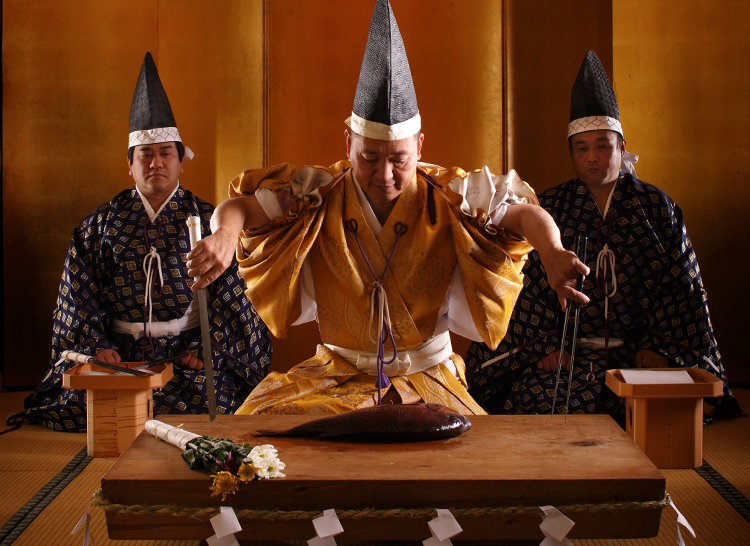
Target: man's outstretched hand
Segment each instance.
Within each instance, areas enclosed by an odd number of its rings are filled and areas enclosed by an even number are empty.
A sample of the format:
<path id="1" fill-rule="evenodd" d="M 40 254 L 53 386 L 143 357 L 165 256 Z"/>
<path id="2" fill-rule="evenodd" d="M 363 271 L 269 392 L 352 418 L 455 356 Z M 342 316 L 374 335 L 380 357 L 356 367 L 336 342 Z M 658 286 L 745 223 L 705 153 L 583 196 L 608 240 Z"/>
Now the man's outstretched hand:
<path id="1" fill-rule="evenodd" d="M 547 251 L 544 255 L 540 254 L 541 259 L 547 273 L 547 279 L 550 286 L 556 292 L 563 311 L 567 310 L 567 300 L 570 299 L 584 304 L 589 302 L 589 298 L 578 289 L 578 281 L 581 275 L 590 275 L 590 268 L 579 260 L 575 253 L 560 246 Z"/>
<path id="2" fill-rule="evenodd" d="M 187 256 L 188 275 L 193 278 L 200 277 L 199 281 L 192 284 L 192 291 L 196 291 L 207 286 L 214 281 L 229 267 L 232 262 L 238 242 L 237 234 L 227 232 L 220 228 L 215 232 L 197 243 L 195 247 Z"/>

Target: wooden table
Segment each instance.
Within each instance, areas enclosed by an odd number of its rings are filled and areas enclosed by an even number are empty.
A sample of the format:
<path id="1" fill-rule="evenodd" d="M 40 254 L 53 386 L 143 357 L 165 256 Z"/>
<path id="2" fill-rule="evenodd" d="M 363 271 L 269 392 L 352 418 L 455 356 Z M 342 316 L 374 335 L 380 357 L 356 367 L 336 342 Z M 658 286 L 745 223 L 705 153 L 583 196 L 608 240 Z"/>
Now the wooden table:
<path id="1" fill-rule="evenodd" d="M 423 540 L 431 536 L 426 522 L 435 517 L 435 512 L 415 518 L 405 517 L 346 519 L 341 511 L 451 508 L 464 531 L 453 540 L 543 539 L 540 513 L 534 506 L 599 505 L 565 513 L 576 523 L 568 538 L 644 538 L 658 535 L 661 512 L 665 493 L 665 478 L 609 415 L 571 415 L 565 424 L 563 416 L 473 416 L 471 430 L 458 438 L 420 443 L 374 445 L 284 438 L 253 438 L 256 428 L 285 428 L 311 419 L 304 416 L 220 416 L 211 424 L 205 416 L 165 416 L 164 421 L 196 433 L 256 444 L 273 443 L 286 467 L 286 478 L 241 483 L 238 493 L 221 502 L 220 497 L 210 497 L 210 473 L 190 470 L 182 460 L 180 450 L 143 432 L 118 459 L 102 480 L 102 497 L 114 505 L 175 505 L 186 508 L 232 506 L 235 510 L 314 511 L 336 508 L 345 531 L 337 540 Z M 205 539 L 213 534 L 208 515 L 193 517 L 148 513 L 122 513 L 110 508 L 105 512 L 110 539 Z M 266 520 L 240 518 L 244 530 L 236 538 L 247 540 L 308 540 L 316 535 L 310 519 Z M 472 508 L 513 508 L 502 515 L 476 515 Z M 615 511 L 611 503 L 636 503 Z"/>

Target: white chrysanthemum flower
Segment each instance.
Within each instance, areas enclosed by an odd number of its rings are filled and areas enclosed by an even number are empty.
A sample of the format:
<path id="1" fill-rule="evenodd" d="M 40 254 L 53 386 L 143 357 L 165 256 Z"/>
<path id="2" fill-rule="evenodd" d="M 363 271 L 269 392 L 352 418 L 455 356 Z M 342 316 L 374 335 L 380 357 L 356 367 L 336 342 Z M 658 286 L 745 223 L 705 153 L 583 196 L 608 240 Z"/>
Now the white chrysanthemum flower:
<path id="1" fill-rule="evenodd" d="M 268 461 L 266 468 L 259 468 L 256 472 L 256 477 L 264 479 L 282 477 L 286 476 L 281 472 L 285 467 L 285 463 L 284 463 L 275 457 L 273 459 Z"/>
<path id="2" fill-rule="evenodd" d="M 249 454 L 244 460 L 244 462 L 250 462 L 255 467 L 259 469 L 263 469 L 267 468 L 270 461 L 278 460 L 277 451 L 272 445 L 267 444 L 254 447 Z"/>

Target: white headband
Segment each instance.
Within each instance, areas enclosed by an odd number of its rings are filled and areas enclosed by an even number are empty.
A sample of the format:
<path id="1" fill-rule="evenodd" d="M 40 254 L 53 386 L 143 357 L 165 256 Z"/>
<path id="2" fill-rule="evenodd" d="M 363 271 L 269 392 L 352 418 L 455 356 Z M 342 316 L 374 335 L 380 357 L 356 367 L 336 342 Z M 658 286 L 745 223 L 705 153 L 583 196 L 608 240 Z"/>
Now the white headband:
<path id="1" fill-rule="evenodd" d="M 128 149 L 134 146 L 160 143 L 165 142 L 182 142 L 178 129 L 175 127 L 165 127 L 135 131 L 129 133 L 129 140 Z M 194 154 L 190 148 L 185 147 L 184 160 L 193 160 Z"/>
<path id="2" fill-rule="evenodd" d="M 418 113 L 410 119 L 390 126 L 380 123 L 367 120 L 353 113 L 345 122 L 354 132 L 364 137 L 380 140 L 389 141 L 398 140 L 412 136 L 421 130 L 421 117 Z"/>
<path id="3" fill-rule="evenodd" d="M 589 131 L 598 130 L 608 130 L 615 131 L 624 137 L 620 121 L 614 118 L 606 116 L 586 116 L 588 117 L 579 118 L 574 120 L 569 123 L 568 132 L 568 138 L 576 134 Z"/>

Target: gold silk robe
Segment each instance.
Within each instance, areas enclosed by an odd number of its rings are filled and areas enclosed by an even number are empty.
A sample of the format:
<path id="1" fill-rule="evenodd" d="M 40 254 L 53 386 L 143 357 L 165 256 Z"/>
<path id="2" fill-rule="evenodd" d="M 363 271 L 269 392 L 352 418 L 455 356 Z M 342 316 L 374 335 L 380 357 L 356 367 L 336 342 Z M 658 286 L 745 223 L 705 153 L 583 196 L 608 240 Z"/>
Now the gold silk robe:
<path id="1" fill-rule="evenodd" d="M 511 312 L 522 286 L 521 267 L 530 246 L 489 223 L 489 215 L 481 208 L 468 215 L 460 210 L 464 197 L 450 189 L 447 182 L 467 175 L 461 170 L 421 165 L 413 181 L 402 193 L 378 236 L 370 230 L 357 197 L 349 163 L 344 160 L 328 168 L 282 165 L 244 172 L 231 182 L 230 195 L 250 194 L 264 187 L 276 192 L 287 191 L 303 199 L 286 213 L 260 229 L 243 232 L 237 257 L 250 300 L 275 337 L 285 338 L 288 327 L 301 315 L 302 263 L 308 259 L 312 273 L 321 341 L 316 355 L 283 374 L 272 371 L 254 390 L 236 414 L 277 413 L 331 414 L 377 404 L 376 376 L 363 373 L 328 346 L 336 346 L 368 353 L 377 352 L 377 310 L 371 320 L 373 277 L 353 234 L 345 229 L 344 221 L 352 219 L 358 224 L 357 237 L 376 275 L 382 274 L 396 239 L 394 227 L 398 221 L 406 225 L 383 281 L 389 307 L 392 332 L 399 351 L 415 349 L 434 336 L 439 312 L 457 265 L 474 325 L 484 342 L 495 348 L 505 335 Z M 466 391 L 463 359 L 454 353 L 450 357 L 457 370 L 458 378 L 442 362 L 408 375 L 388 377 L 404 403 L 436 402 L 470 415 L 485 413 Z M 428 209 L 428 187 L 434 185 L 434 225 Z M 386 361 L 392 356 L 391 344 L 386 342 Z M 534 204 L 533 191 L 520 180 Z"/>

